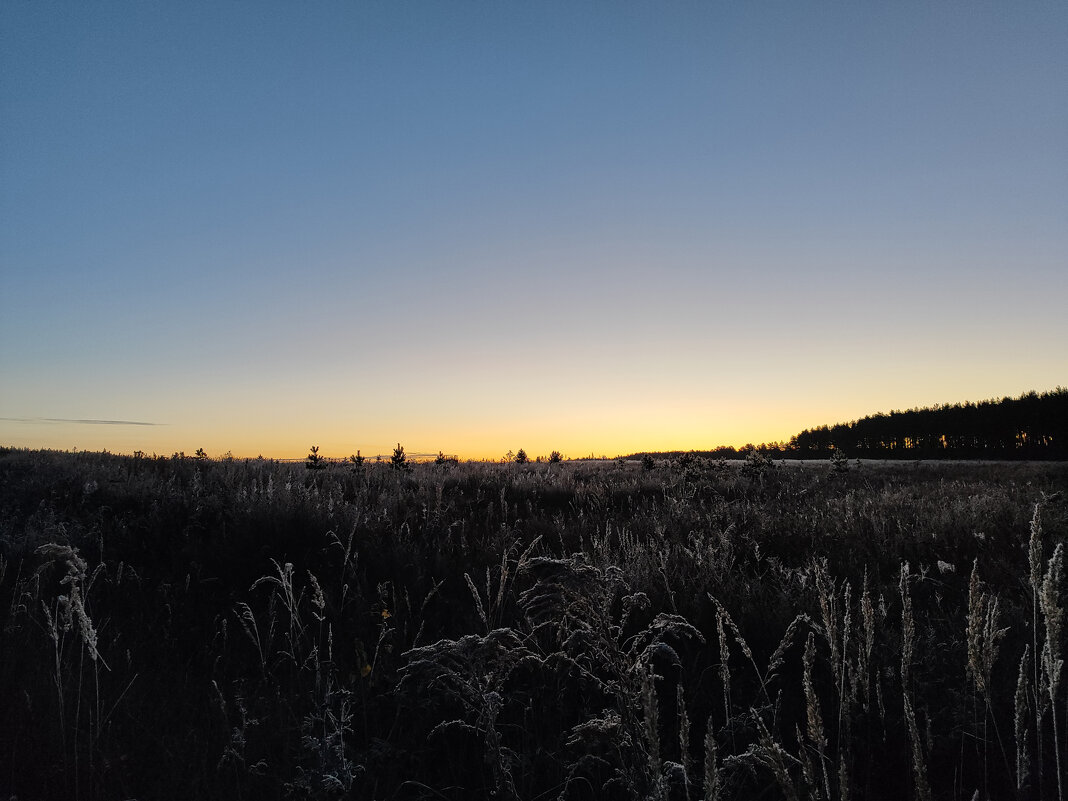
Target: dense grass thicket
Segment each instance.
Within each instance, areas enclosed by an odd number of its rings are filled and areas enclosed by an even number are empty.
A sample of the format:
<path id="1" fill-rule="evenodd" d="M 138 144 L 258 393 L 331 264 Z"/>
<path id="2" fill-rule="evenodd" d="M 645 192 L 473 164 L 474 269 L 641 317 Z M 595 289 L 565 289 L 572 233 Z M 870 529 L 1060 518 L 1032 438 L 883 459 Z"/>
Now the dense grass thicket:
<path id="1" fill-rule="evenodd" d="M 0 792 L 27 799 L 210 798 L 499 799 L 1065 799 L 1068 772 L 1068 707 L 1063 673 L 1068 464 L 979 464 L 771 463 L 754 453 L 743 465 L 688 458 L 681 463 L 425 464 L 391 470 L 388 463 L 306 470 L 302 465 L 5 450 L 0 459 Z"/>

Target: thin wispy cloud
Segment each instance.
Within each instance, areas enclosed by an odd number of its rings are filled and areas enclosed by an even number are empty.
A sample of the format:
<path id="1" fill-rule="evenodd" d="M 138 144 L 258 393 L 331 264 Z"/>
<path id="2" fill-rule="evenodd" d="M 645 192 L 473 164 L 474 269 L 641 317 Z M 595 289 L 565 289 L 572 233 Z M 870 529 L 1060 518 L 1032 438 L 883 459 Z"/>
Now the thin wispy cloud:
<path id="1" fill-rule="evenodd" d="M 44 418 L 24 418 L 0 417 L 1 421 L 24 423 L 49 423 L 95 425 L 132 426 L 161 426 L 167 424 L 163 423 L 136 421 L 92 419 Z"/>

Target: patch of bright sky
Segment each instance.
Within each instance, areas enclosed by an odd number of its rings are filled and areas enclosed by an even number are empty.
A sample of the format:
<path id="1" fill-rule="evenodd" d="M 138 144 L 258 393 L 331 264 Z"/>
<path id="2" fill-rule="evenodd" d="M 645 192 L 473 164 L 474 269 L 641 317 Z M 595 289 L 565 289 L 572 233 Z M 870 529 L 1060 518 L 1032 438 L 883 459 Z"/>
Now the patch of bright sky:
<path id="1" fill-rule="evenodd" d="M 1061 3 L 895 3 L 878 9 L 847 3 L 326 3 L 8 3 L 0 7 L 0 416 L 0 440 L 11 445 L 302 456 L 314 442 L 327 454 L 386 452 L 399 440 L 413 451 L 496 457 L 508 449 L 581 455 L 784 440 L 800 429 L 884 410 L 1050 389 L 1068 377 L 1068 7 Z M 42 418 L 164 422 L 151 428 L 25 421 Z"/>

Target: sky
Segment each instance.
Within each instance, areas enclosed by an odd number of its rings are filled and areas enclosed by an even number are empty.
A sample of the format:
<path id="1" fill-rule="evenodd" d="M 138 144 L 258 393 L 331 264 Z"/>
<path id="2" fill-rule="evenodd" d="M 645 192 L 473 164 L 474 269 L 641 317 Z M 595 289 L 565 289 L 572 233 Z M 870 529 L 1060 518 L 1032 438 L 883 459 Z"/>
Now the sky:
<path id="1" fill-rule="evenodd" d="M 479 2 L 4 2 L 0 3 L 0 445 L 66 449 L 300 458 L 315 444 L 327 456 L 388 453 L 398 441 L 409 451 L 494 459 L 509 450 L 577 457 L 786 440 L 802 429 L 882 411 L 1048 390 L 1068 383 L 1068 9 L 1064 2 Z"/>

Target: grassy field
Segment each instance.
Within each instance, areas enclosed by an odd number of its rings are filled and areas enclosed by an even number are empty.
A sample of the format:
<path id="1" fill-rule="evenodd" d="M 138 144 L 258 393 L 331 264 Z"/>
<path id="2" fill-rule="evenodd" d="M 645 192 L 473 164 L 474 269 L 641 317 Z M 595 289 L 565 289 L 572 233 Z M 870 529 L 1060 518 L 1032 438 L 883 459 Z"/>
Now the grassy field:
<path id="1" fill-rule="evenodd" d="M 308 470 L 293 464 L 5 450 L 0 457 L 0 792 L 26 799 L 208 798 L 499 799 L 1065 799 L 1068 772 L 1064 552 L 1068 531 L 1068 465 L 1061 463 L 726 463 L 690 458 L 645 469 L 636 462 L 422 465 L 394 471 L 387 463 Z"/>

